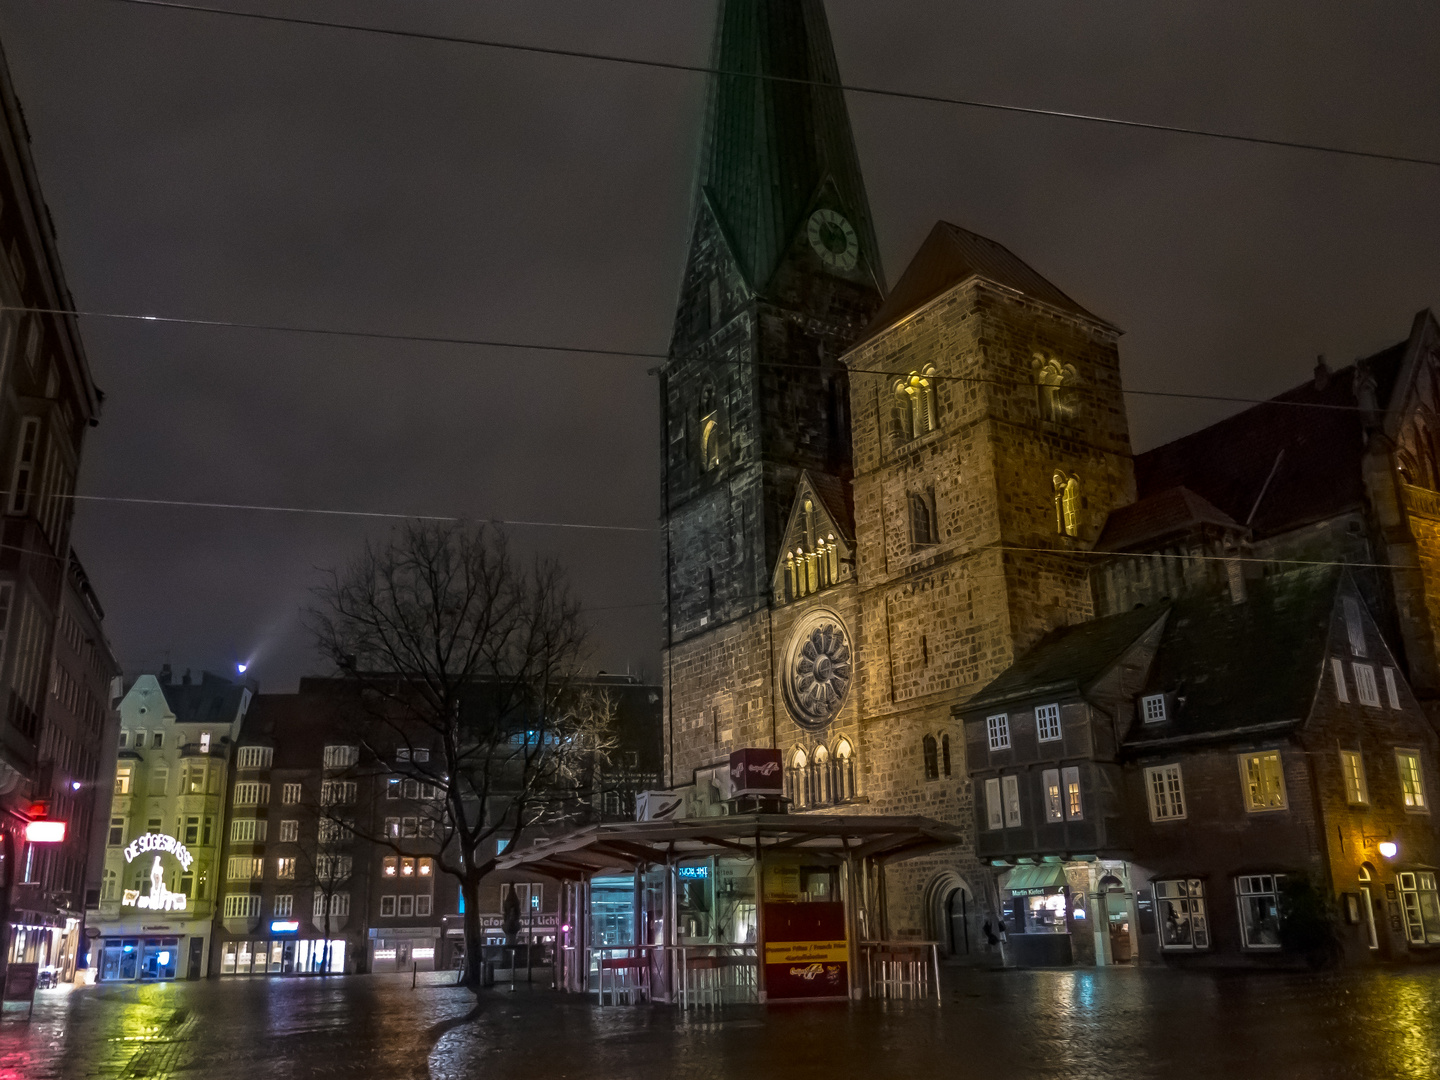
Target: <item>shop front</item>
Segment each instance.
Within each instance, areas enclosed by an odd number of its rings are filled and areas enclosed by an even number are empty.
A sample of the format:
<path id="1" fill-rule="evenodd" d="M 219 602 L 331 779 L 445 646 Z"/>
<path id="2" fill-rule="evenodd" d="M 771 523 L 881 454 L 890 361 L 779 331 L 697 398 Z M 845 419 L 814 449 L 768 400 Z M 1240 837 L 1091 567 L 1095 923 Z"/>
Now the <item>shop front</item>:
<path id="1" fill-rule="evenodd" d="M 1068 966 L 1076 962 L 1071 940 L 1071 895 L 1064 866 L 1057 862 L 1035 865 L 1021 865 L 1012 870 L 1002 888 L 1004 918 L 1008 932 L 1006 946 L 1007 964 L 1024 967 L 1045 967 Z M 1078 897 L 1083 917 L 1084 897 L 1081 893 Z"/>
<path id="2" fill-rule="evenodd" d="M 345 939 L 303 938 L 298 937 L 299 923 L 281 924 L 273 937 L 224 942 L 221 958 L 220 975 L 225 976 L 287 976 L 325 974 L 344 974 L 346 970 L 347 943 Z M 285 929 L 292 924 L 295 929 Z"/>
<path id="3" fill-rule="evenodd" d="M 1000 886 L 1005 926 L 1007 930 L 1006 964 L 1020 967 L 1095 966 L 1130 963 L 1135 957 L 1133 929 L 1136 922 L 1136 908 L 1126 863 L 1085 857 L 1064 862 L 1052 855 L 1036 863 L 1025 861 L 1002 874 Z"/>
<path id="4" fill-rule="evenodd" d="M 427 927 L 405 928 L 394 927 L 369 929 L 370 971 L 375 974 L 437 970 L 440 958 L 441 927 Z"/>

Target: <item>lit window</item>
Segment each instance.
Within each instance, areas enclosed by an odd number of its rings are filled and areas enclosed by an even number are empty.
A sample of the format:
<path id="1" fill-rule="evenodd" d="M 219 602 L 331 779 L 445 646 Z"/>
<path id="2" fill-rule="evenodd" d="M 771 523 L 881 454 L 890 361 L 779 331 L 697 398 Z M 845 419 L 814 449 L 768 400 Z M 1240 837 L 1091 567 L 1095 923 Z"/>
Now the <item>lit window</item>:
<path id="1" fill-rule="evenodd" d="M 398 875 L 398 858 L 394 856 L 390 856 L 383 859 L 382 868 L 383 876 L 392 878 Z"/>
<path id="2" fill-rule="evenodd" d="M 1357 751 L 1340 750 L 1343 778 L 1347 801 L 1350 805 L 1362 805 L 1368 803 L 1368 791 L 1364 771 L 1362 754 Z"/>
<path id="3" fill-rule="evenodd" d="M 1281 757 L 1277 750 L 1259 753 L 1240 755 L 1239 760 L 1247 811 L 1254 812 L 1284 809 L 1287 804 Z"/>
<path id="4" fill-rule="evenodd" d="M 1154 881 L 1157 921 L 1159 923 L 1162 949 L 1184 951 L 1208 949 L 1209 943 L 1203 884 L 1199 879 Z"/>
<path id="5" fill-rule="evenodd" d="M 1022 823 L 1018 778 L 1014 775 L 1008 775 L 1001 778 L 1005 812 L 1005 824 L 1007 828 L 1019 827 Z"/>
<path id="6" fill-rule="evenodd" d="M 1080 529 L 1081 494 L 1078 479 L 1057 471 L 1052 478 L 1054 491 L 1057 530 L 1062 536 L 1078 537 Z"/>
<path id="7" fill-rule="evenodd" d="M 1146 695 L 1142 700 L 1143 722 L 1148 723 L 1156 723 L 1165 721 L 1167 717 L 1166 703 L 1164 694 Z"/>
<path id="8" fill-rule="evenodd" d="M 434 864 L 433 859 L 427 858 L 423 858 L 419 860 L 418 869 L 419 877 L 426 878 L 433 876 Z"/>
<path id="9" fill-rule="evenodd" d="M 385 824 L 384 834 L 386 838 L 394 839 L 400 836 L 400 817 L 386 817 Z"/>
<path id="10" fill-rule="evenodd" d="M 116 777 L 115 794 L 120 795 L 127 795 L 131 794 L 133 783 L 133 765 L 129 763 L 121 763 L 117 769 Z"/>
<path id="11" fill-rule="evenodd" d="M 200 733 L 199 744 L 200 753 L 209 753 L 211 736 L 209 731 Z"/>
<path id="12" fill-rule="evenodd" d="M 1064 784 L 1065 812 L 1068 820 L 1081 820 L 1083 816 L 1083 808 L 1078 767 L 1068 767 L 1063 769 L 1062 775 Z"/>
<path id="13" fill-rule="evenodd" d="M 1178 763 L 1148 768 L 1145 771 L 1146 786 L 1149 801 L 1151 820 L 1156 822 L 1186 818 L 1186 810 L 1181 767 Z"/>
<path id="14" fill-rule="evenodd" d="M 1352 664 L 1357 690 L 1357 695 L 1361 704 L 1377 708 L 1381 707 L 1378 689 L 1373 666 L 1356 662 Z"/>
<path id="15" fill-rule="evenodd" d="M 279 857 L 276 861 L 277 865 L 276 872 L 276 877 L 280 879 L 292 879 L 295 877 L 296 859 L 292 857 Z"/>
<path id="16" fill-rule="evenodd" d="M 912 439 L 928 433 L 937 427 L 937 409 L 934 386 L 936 370 L 933 366 L 926 366 L 923 370 L 912 372 L 906 377 L 897 381 L 894 388 L 898 431 L 905 439 Z"/>
<path id="17" fill-rule="evenodd" d="M 1422 811 L 1426 809 L 1426 800 L 1420 754 L 1414 750 L 1396 750 L 1396 756 L 1404 805 L 1407 810 Z"/>
<path id="18" fill-rule="evenodd" d="M 1408 940 L 1416 944 L 1440 944 L 1440 897 L 1437 893 L 1436 877 L 1434 871 L 1404 872 L 1397 875 Z"/>
<path id="19" fill-rule="evenodd" d="M 1042 772 L 1042 785 L 1044 793 L 1045 810 L 1047 822 L 1059 822 L 1063 820 L 1063 815 L 1061 801 L 1061 779 L 1059 770 L 1050 769 Z"/>
<path id="20" fill-rule="evenodd" d="M 987 724 L 989 748 L 992 752 L 1010 748 L 1010 737 L 1008 725 L 1008 714 L 998 714 L 987 718 Z"/>
<path id="21" fill-rule="evenodd" d="M 1341 702 L 1348 703 L 1349 699 L 1347 688 L 1343 661 L 1338 658 L 1332 658 L 1331 663 L 1333 676 L 1335 683 L 1337 699 Z"/>
<path id="22" fill-rule="evenodd" d="M 1277 949 L 1281 947 L 1280 935 L 1279 888 L 1285 876 L 1277 874 L 1244 875 L 1236 879 L 1236 890 L 1244 947 L 1252 949 Z"/>
<path id="23" fill-rule="evenodd" d="M 416 869 L 416 859 L 407 857 L 401 859 L 401 867 L 400 872 L 402 877 L 414 877 Z"/>
<path id="24" fill-rule="evenodd" d="M 258 857 L 244 856 L 242 857 L 231 857 L 228 862 L 227 871 L 227 879 L 231 881 L 258 880 L 263 876 L 263 859 Z"/>
<path id="25" fill-rule="evenodd" d="M 1041 742 L 1061 739 L 1060 708 L 1058 704 L 1052 704 L 1038 707 L 1035 712 L 1038 738 Z"/>

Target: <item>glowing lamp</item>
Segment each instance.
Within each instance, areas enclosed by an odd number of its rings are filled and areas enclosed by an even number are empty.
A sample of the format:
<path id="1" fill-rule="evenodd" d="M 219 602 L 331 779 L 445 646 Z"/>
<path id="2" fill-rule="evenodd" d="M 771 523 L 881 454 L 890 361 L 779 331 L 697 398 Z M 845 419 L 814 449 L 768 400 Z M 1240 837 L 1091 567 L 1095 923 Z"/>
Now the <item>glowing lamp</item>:
<path id="1" fill-rule="evenodd" d="M 248 668 L 248 663 L 236 663 L 237 673 L 241 674 L 245 674 Z"/>
<path id="2" fill-rule="evenodd" d="M 570 932 L 571 928 L 570 924 L 563 924 L 560 928 L 562 932 L 566 933 Z"/>
<path id="3" fill-rule="evenodd" d="M 169 965 L 172 954 L 167 950 L 165 951 L 161 951 L 157 956 L 158 964 L 163 967 Z"/>
<path id="4" fill-rule="evenodd" d="M 27 841 L 31 843 L 60 843 L 65 840 L 67 827 L 67 823 L 63 821 L 47 820 L 37 820 L 26 823 L 25 836 Z"/>
<path id="5" fill-rule="evenodd" d="M 1394 858 L 1398 851 L 1398 847 L 1396 843 L 1392 841 L 1383 841 L 1378 846 L 1379 853 L 1384 857 L 1388 859 Z"/>
<path id="6" fill-rule="evenodd" d="M 82 786 L 82 782 L 78 780 L 73 780 L 71 783 L 72 791 L 79 791 Z"/>

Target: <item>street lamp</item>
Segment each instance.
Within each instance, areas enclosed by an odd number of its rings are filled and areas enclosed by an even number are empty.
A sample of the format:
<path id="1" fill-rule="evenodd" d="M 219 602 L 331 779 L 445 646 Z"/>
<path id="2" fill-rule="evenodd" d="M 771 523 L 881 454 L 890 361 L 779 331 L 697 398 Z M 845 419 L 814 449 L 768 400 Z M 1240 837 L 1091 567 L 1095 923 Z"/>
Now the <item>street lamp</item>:
<path id="1" fill-rule="evenodd" d="M 1396 843 L 1392 841 L 1384 841 L 1378 844 L 1378 852 L 1386 859 L 1393 859 L 1396 855 L 1398 851 L 1398 847 Z"/>

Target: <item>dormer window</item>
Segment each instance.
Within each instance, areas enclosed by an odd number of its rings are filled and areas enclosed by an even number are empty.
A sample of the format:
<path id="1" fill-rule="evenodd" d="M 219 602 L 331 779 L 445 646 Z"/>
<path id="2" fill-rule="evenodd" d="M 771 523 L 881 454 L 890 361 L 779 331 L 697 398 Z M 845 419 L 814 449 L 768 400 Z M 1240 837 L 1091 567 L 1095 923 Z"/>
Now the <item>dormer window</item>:
<path id="1" fill-rule="evenodd" d="M 1143 722 L 1148 723 L 1159 723 L 1167 720 L 1167 711 L 1165 695 L 1161 694 L 1143 696 L 1141 703 Z"/>

